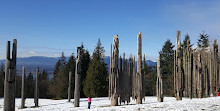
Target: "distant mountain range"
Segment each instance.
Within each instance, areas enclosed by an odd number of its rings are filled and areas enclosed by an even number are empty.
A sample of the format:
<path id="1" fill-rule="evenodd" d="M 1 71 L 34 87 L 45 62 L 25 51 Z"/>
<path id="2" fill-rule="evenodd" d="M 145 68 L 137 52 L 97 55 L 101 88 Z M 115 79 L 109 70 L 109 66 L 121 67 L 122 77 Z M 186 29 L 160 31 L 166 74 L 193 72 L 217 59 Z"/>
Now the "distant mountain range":
<path id="1" fill-rule="evenodd" d="M 56 62 L 60 59 L 57 57 L 52 57 L 36 56 L 30 56 L 32 57 L 17 58 L 17 71 L 20 76 L 21 74 L 21 70 L 24 65 L 26 69 L 26 73 L 33 72 L 31 73 L 35 74 L 36 68 L 39 67 L 41 71 L 42 70 L 44 69 L 51 75 L 52 75 Z M 152 66 L 156 66 L 157 64 L 157 63 L 150 60 L 146 60 L 146 63 L 149 67 L 150 65 Z M 110 63 L 110 58 L 111 57 L 107 56 L 104 59 L 104 61 L 107 65 L 109 69 Z M 0 64 L 5 64 L 5 58 L 4 60 L 0 60 Z M 67 59 L 68 61 L 68 58 Z"/>
<path id="2" fill-rule="evenodd" d="M 156 66 L 157 64 L 157 62 L 154 62 L 150 60 L 146 60 L 146 64 L 149 66 Z M 104 60 L 104 61 L 107 65 L 109 69 L 110 66 L 110 57 L 108 56 L 106 56 Z M 135 64 L 137 65 L 137 60 Z"/>
<path id="3" fill-rule="evenodd" d="M 17 72 L 20 76 L 21 74 L 21 70 L 23 66 L 25 66 L 26 72 L 27 73 L 32 72 L 30 73 L 34 73 L 36 72 L 36 68 L 39 67 L 41 71 L 42 70 L 45 69 L 50 74 L 52 74 L 56 63 L 59 59 L 60 58 L 50 57 L 36 56 L 32 56 L 30 57 L 26 57 L 22 58 L 18 57 L 17 60 Z M 5 64 L 5 58 L 4 60 L 0 60 L 0 64 Z"/>

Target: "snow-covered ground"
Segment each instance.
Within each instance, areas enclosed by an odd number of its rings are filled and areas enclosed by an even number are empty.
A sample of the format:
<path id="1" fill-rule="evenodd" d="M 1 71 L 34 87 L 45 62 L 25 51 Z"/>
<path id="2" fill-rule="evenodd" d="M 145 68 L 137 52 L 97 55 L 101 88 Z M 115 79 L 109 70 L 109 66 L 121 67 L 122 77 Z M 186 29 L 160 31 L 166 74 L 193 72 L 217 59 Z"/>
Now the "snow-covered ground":
<path id="1" fill-rule="evenodd" d="M 134 100 L 133 102 L 133 100 L 127 105 L 128 104 L 123 104 L 120 106 L 110 106 L 110 100 L 109 101 L 107 97 L 102 98 L 92 98 L 92 102 L 91 109 L 89 110 L 94 110 L 98 111 L 107 110 L 113 111 L 120 110 L 126 111 L 128 110 L 132 111 L 143 110 L 161 110 L 165 111 L 170 110 L 187 110 L 191 111 L 198 110 L 220 110 L 220 97 L 214 97 L 199 99 L 193 99 L 191 100 L 187 98 L 183 98 L 183 100 L 181 101 L 176 101 L 174 97 L 165 97 L 163 102 L 162 103 L 158 102 L 157 101 L 156 97 L 146 97 L 144 102 L 143 103 L 143 104 L 136 105 Z M 67 99 L 61 100 L 40 99 L 39 100 L 39 106 L 41 107 L 33 108 L 34 104 L 34 99 L 26 99 L 26 104 L 24 104 L 28 107 L 24 109 L 19 109 L 21 103 L 21 99 L 17 97 L 16 102 L 16 110 L 21 111 L 19 110 L 28 111 L 46 111 L 50 110 L 55 111 L 63 111 L 88 110 L 87 107 L 88 105 L 87 98 L 84 98 L 80 99 L 80 107 L 75 108 L 73 105 L 73 100 L 72 98 L 71 102 L 67 102 Z M 0 98 L 0 110 L 3 110 L 3 102 L 4 102 L 3 98 Z"/>

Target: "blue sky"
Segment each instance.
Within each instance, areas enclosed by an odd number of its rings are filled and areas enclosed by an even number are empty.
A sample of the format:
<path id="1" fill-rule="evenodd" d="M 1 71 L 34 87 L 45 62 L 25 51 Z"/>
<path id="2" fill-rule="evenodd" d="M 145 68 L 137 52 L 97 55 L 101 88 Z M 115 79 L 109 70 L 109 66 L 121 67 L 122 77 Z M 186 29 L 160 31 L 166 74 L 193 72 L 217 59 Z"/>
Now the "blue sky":
<path id="1" fill-rule="evenodd" d="M 18 57 L 39 56 L 44 56 L 55 57 L 60 56 L 63 50 L 66 56 L 68 56 L 73 52 L 76 53 L 76 47 L 83 43 L 88 50 L 92 53 L 99 37 L 105 49 L 107 57 L 110 53 L 110 44 L 112 43 L 114 34 L 118 34 L 120 43 L 119 47 L 121 56 L 124 51 L 127 56 L 136 55 L 137 41 L 136 41 L 138 33 L 142 32 L 142 53 L 145 53 L 147 58 L 155 61 L 162 46 L 167 39 L 169 39 L 175 44 L 177 30 L 181 31 L 181 39 L 183 39 L 187 32 L 190 35 L 192 43 L 196 43 L 199 35 L 202 31 L 206 31 L 210 36 L 212 41 L 215 37 L 219 41 L 220 29 L 220 1 L 216 0 L 146 0 L 61 0 L 21 0 L 17 1 L 1 0 L 0 3 L 0 59 L 5 59 L 6 41 L 16 38 L 18 41 Z"/>

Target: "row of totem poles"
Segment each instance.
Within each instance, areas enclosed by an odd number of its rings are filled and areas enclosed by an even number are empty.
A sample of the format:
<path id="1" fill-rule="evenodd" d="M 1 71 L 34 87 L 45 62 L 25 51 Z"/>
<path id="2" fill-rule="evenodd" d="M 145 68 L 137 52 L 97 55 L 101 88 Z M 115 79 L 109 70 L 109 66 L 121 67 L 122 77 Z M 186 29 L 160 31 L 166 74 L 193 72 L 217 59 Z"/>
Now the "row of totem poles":
<path id="1" fill-rule="evenodd" d="M 129 60 L 125 59 L 125 52 L 123 55 L 123 59 L 120 57 L 119 59 L 119 42 L 118 35 L 115 35 L 113 39 L 113 48 L 111 44 L 111 57 L 110 61 L 109 82 L 109 97 L 111 100 L 111 105 L 114 106 L 120 105 L 118 103 L 124 102 L 130 103 L 130 97 L 136 100 L 137 104 L 142 104 L 142 100 L 145 99 L 144 78 L 145 73 L 143 70 L 145 66 L 145 54 L 142 62 L 142 46 L 141 33 L 139 33 L 137 37 L 137 71 L 135 63 L 136 63 L 135 58 L 130 57 Z M 10 59 L 10 41 L 7 42 L 6 51 L 5 81 L 4 82 L 4 111 L 15 111 L 15 91 L 16 83 L 15 85 L 16 69 L 17 47 L 17 41 L 16 39 L 13 40 L 12 57 Z M 79 108 L 80 99 L 80 95 L 81 73 L 81 66 L 80 47 L 77 47 L 77 55 L 75 75 L 75 79 L 74 102 L 74 106 Z M 163 95 L 162 76 L 160 70 L 160 59 L 158 59 L 157 70 L 157 81 L 156 85 L 158 101 L 163 102 Z M 25 105 L 26 94 L 25 93 L 25 69 L 23 66 L 22 71 L 22 77 L 21 100 L 21 108 L 26 108 Z M 39 68 L 37 68 L 36 71 L 34 98 L 35 107 L 39 107 L 38 103 L 39 95 L 38 77 L 39 75 Z M 69 72 L 69 77 L 68 98 L 69 103 L 71 99 L 71 80 L 72 72 Z"/>
<path id="2" fill-rule="evenodd" d="M 141 33 L 139 33 L 137 37 L 137 70 L 134 68 L 136 67 L 135 62 L 135 56 L 134 58 L 130 57 L 129 60 L 125 59 L 125 52 L 123 55 L 123 60 L 119 55 L 119 40 L 118 35 L 115 35 L 113 39 L 113 45 L 111 45 L 110 67 L 109 76 L 109 98 L 111 101 L 111 106 L 116 106 L 120 104 L 122 103 L 120 102 L 128 103 L 130 102 L 130 98 L 131 96 L 134 101 L 135 99 L 137 104 L 142 104 L 142 100 L 146 99 L 145 98 L 144 79 L 145 72 L 143 70 L 145 66 L 145 56 L 144 54 L 144 59 L 142 62 L 142 42 Z M 157 76 L 157 85 L 156 85 L 158 101 L 162 102 L 163 100 L 163 95 L 162 76 L 160 72 L 160 63 L 157 66 L 157 71 L 158 69 Z M 158 58 L 158 62 L 160 62 L 160 58 L 159 60 Z"/>
<path id="3" fill-rule="evenodd" d="M 12 55 L 12 59 L 11 57 L 10 47 L 10 41 L 7 42 L 6 51 L 6 59 L 5 72 L 4 91 L 4 111 L 15 111 L 15 98 L 16 90 L 15 92 L 16 82 L 16 68 L 17 50 L 17 41 L 15 38 L 13 41 Z M 80 48 L 81 47 L 77 47 L 77 58 L 76 63 L 75 82 L 74 103 L 75 108 L 76 107 L 79 107 L 80 91 L 80 86 L 81 68 L 81 67 Z M 21 109 L 26 108 L 25 105 L 26 94 L 25 93 L 25 76 L 26 78 L 25 71 L 25 67 L 22 67 L 22 78 L 21 97 Z M 35 107 L 39 107 L 38 98 L 39 100 L 39 88 L 38 84 L 39 68 L 37 68 L 36 71 L 35 85 L 34 98 Z M 72 72 L 70 72 L 69 74 L 69 78 L 68 97 L 68 101 L 70 101 L 71 97 L 71 93 L 70 95 L 71 89 L 71 78 Z"/>
<path id="4" fill-rule="evenodd" d="M 219 73 L 220 67 L 219 63 L 218 50 L 218 45 L 216 40 L 214 40 L 214 43 L 212 47 L 199 49 L 192 49 L 188 40 L 186 46 L 181 47 L 180 35 L 181 31 L 177 31 L 176 48 L 174 52 L 174 93 L 177 101 L 178 100 L 182 100 L 182 97 L 189 97 L 190 99 L 195 98 L 200 98 L 214 96 L 218 92 L 220 84 L 220 77 Z"/>

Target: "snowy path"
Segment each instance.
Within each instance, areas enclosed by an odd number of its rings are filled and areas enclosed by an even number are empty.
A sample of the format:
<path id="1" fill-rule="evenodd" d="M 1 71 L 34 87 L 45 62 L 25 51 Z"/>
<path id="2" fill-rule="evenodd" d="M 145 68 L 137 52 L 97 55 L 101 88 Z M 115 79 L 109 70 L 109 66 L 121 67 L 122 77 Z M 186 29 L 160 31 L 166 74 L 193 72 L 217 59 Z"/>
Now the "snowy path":
<path id="1" fill-rule="evenodd" d="M 106 110 L 114 111 L 119 110 L 126 111 L 131 110 L 129 111 L 146 110 L 160 110 L 164 111 L 171 110 L 190 110 L 188 111 L 197 110 L 220 110 L 220 97 L 214 97 L 199 99 L 193 99 L 191 100 L 187 98 L 183 98 L 183 100 L 181 101 L 176 101 L 174 97 L 166 97 L 164 98 L 164 102 L 161 103 L 157 102 L 157 101 L 156 97 L 146 97 L 145 99 L 146 101 L 142 103 L 144 104 L 136 105 L 134 100 L 130 102 L 129 105 L 122 104 L 121 106 L 115 106 L 113 107 L 109 106 L 110 102 L 107 97 L 103 97 L 105 98 L 94 98 L 92 99 L 92 103 L 91 110 L 99 111 Z M 36 108 L 32 108 L 34 105 L 34 99 L 26 99 L 26 104 L 25 104 L 28 108 L 23 109 L 19 109 L 21 103 L 21 99 L 17 97 L 16 102 L 16 110 L 21 111 L 19 110 L 26 111 L 69 111 L 82 110 L 80 111 L 88 110 L 87 107 L 87 98 L 84 98 L 80 100 L 80 107 L 76 108 L 74 108 L 72 101 L 67 103 L 67 99 L 63 100 L 57 100 L 43 99 L 39 99 L 39 103 L 40 107 Z M 0 110 L 3 110 L 3 98 L 0 98 Z"/>

